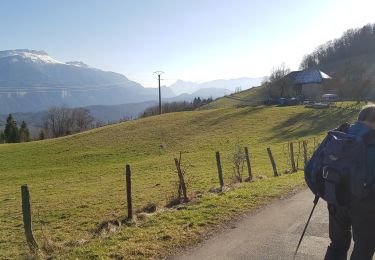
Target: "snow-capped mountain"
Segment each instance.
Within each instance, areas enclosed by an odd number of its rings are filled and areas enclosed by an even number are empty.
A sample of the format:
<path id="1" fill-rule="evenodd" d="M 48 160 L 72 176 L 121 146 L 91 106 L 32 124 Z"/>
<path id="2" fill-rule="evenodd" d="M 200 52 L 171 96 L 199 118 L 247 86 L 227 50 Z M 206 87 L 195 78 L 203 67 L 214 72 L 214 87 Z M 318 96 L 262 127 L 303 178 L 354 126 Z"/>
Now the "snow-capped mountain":
<path id="1" fill-rule="evenodd" d="M 142 87 L 137 83 L 129 81 L 125 76 L 117 73 L 103 71 L 92 68 L 82 62 L 62 62 L 50 57 L 47 53 L 43 51 L 26 50 L 18 50 L 0 51 L 0 87 L 5 88 L 12 87 L 13 90 L 20 88 L 25 88 L 29 89 L 33 87 L 63 87 L 71 89 L 75 87 L 89 86 L 93 87 L 97 85 L 110 84 L 125 84 L 137 87 Z"/>
<path id="2" fill-rule="evenodd" d="M 23 49 L 15 50 L 0 51 L 0 114 L 18 112 L 30 112 L 48 109 L 49 107 L 62 105 L 69 106 L 110 105 L 153 100 L 157 100 L 157 89 L 149 88 L 145 88 L 138 83 L 130 80 L 121 74 L 93 68 L 82 62 L 63 62 L 53 58 L 43 51 L 39 51 Z M 167 88 L 163 88 L 163 93 L 165 98 L 174 96 L 174 93 Z"/>
<path id="3" fill-rule="evenodd" d="M 18 62 L 21 60 L 29 62 L 36 62 L 54 64 L 63 64 L 63 62 L 61 62 L 50 57 L 47 53 L 43 51 L 39 51 L 24 49 L 17 49 L 19 50 L 14 50 L 0 51 L 0 59 L 8 57 L 11 57 L 10 62 Z"/>

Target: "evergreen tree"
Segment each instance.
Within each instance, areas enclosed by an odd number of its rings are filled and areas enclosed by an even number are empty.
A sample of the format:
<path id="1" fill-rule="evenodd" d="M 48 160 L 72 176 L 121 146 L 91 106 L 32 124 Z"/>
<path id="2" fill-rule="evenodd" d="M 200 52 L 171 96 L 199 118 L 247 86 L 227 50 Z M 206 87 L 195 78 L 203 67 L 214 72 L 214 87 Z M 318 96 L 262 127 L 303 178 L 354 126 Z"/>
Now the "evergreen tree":
<path id="1" fill-rule="evenodd" d="M 0 144 L 4 143 L 5 141 L 5 137 L 4 132 L 2 129 L 0 132 Z"/>
<path id="2" fill-rule="evenodd" d="M 19 133 L 16 121 L 14 120 L 12 115 L 10 113 L 9 116 L 8 115 L 7 120 L 4 132 L 4 138 L 6 143 L 15 143 L 19 142 Z"/>
<path id="3" fill-rule="evenodd" d="M 43 130 L 40 130 L 39 136 L 39 140 L 44 140 L 45 139 L 45 135 Z"/>
<path id="4" fill-rule="evenodd" d="M 199 107 L 201 105 L 202 101 L 200 97 L 196 97 L 195 99 L 194 97 L 193 103 L 194 107 Z"/>
<path id="5" fill-rule="evenodd" d="M 25 121 L 22 121 L 21 126 L 19 130 L 19 138 L 20 142 L 29 142 L 30 140 L 30 135 L 29 130 Z"/>

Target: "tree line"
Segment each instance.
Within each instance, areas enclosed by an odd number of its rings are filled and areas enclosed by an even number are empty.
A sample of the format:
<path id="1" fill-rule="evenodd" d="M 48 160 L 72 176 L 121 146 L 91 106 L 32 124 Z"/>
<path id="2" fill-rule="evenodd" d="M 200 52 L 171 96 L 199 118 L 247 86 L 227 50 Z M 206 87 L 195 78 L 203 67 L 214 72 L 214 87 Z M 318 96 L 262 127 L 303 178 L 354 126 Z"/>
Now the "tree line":
<path id="1" fill-rule="evenodd" d="M 43 118 L 41 128 L 39 134 L 32 139 L 37 140 L 42 140 L 46 138 L 54 138 L 76 133 L 84 131 L 99 126 L 91 115 L 89 110 L 84 108 L 79 108 L 51 107 Z M 7 118 L 4 130 L 0 130 L 0 143 L 15 143 L 31 141 L 30 132 L 28 127 L 25 121 L 22 121 L 20 128 L 11 113 Z"/>
<path id="2" fill-rule="evenodd" d="M 53 138 L 59 137 L 76 133 L 84 131 L 95 127 L 95 119 L 91 115 L 89 110 L 84 108 L 77 108 L 55 107 L 51 107 L 47 112 L 43 119 L 43 135 Z"/>
<path id="3" fill-rule="evenodd" d="M 15 119 L 14 121 L 13 115 L 9 114 L 6 121 L 5 129 L 0 131 L 0 143 L 15 143 L 26 142 L 30 141 L 30 133 L 27 125 L 25 121 L 22 121 L 22 122 L 19 128 Z"/>
<path id="4" fill-rule="evenodd" d="M 162 113 L 180 112 L 185 111 L 191 111 L 196 109 L 211 102 L 212 102 L 213 98 L 201 99 L 200 97 L 196 97 L 192 102 L 183 101 L 177 102 L 163 103 L 162 106 Z M 159 107 L 160 106 L 156 105 L 146 109 L 140 116 L 141 117 L 147 117 L 157 115 L 159 114 Z"/>

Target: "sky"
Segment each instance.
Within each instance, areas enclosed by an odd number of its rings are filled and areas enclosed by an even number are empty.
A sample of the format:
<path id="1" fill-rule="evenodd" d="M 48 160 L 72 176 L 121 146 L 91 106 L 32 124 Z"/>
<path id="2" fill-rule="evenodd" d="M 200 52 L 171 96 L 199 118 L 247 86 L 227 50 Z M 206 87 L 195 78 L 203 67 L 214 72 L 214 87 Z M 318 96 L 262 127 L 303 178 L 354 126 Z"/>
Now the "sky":
<path id="1" fill-rule="evenodd" d="M 177 79 L 200 82 L 218 79 L 228 79 L 244 77 L 262 77 L 268 75 L 272 68 L 284 63 L 294 70 L 298 68 L 303 56 L 311 52 L 319 45 L 327 41 L 341 36 L 347 29 L 361 27 L 368 23 L 375 23 L 375 0 L 286 0 L 282 1 L 270 0 L 257 1 L 247 0 L 77 0 L 54 1 L 50 0 L 1 0 L 0 5 L 0 50 L 19 49 L 45 50 L 49 55 L 61 61 L 82 61 L 94 67 L 123 74 L 147 87 L 157 87 L 157 81 L 153 71 L 165 71 L 163 84 L 170 85 Z"/>

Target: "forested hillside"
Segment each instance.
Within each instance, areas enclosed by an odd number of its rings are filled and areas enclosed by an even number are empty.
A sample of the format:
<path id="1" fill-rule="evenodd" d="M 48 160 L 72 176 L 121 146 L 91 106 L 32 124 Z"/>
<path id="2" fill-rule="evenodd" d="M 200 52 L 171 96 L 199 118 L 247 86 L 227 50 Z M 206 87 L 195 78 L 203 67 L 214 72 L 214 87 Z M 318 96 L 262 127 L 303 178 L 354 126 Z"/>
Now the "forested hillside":
<path id="1" fill-rule="evenodd" d="M 364 55 L 368 55 L 370 53 L 375 54 L 375 24 L 369 24 L 359 29 L 351 29 L 345 32 L 342 37 L 326 43 L 318 47 L 314 52 L 310 54 L 305 56 L 301 64 L 301 68 L 305 69 L 306 68 L 317 67 L 322 66 L 328 69 L 333 69 L 328 66 L 334 62 L 335 62 L 350 58 Z"/>
<path id="2" fill-rule="evenodd" d="M 337 88 L 340 95 L 345 98 L 362 99 L 375 97 L 374 85 L 375 79 L 375 24 L 370 24 L 358 29 L 351 29 L 347 31 L 339 38 L 328 42 L 316 48 L 314 52 L 305 56 L 301 63 L 301 69 L 314 68 L 318 68 L 327 73 L 333 77 L 330 88 Z"/>

